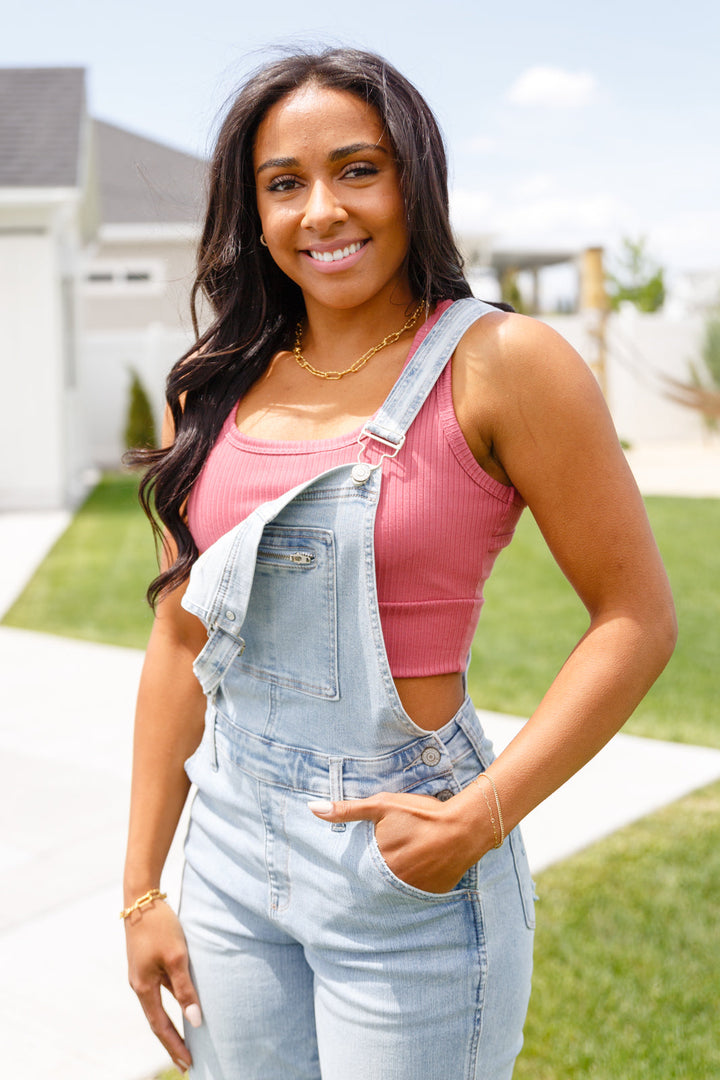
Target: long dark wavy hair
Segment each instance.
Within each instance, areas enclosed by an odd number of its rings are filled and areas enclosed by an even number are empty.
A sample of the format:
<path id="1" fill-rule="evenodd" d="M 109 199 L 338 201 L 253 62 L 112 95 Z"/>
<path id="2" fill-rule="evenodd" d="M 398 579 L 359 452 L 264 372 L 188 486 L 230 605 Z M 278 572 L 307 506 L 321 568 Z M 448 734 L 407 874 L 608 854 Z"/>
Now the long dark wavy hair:
<path id="1" fill-rule="evenodd" d="M 266 369 L 273 354 L 290 345 L 295 324 L 305 314 L 301 290 L 276 265 L 260 241 L 261 226 L 256 206 L 252 153 L 257 129 L 271 106 L 307 82 L 353 93 L 377 110 L 397 159 L 409 240 L 406 269 L 413 295 L 428 303 L 471 296 L 449 222 L 446 156 L 442 137 L 434 115 L 415 87 L 381 56 L 344 47 L 288 55 L 254 72 L 233 100 L 221 126 L 209 169 L 207 212 L 198 252 L 197 273 L 190 297 L 196 341 L 170 371 L 166 391 L 175 431 L 174 443 L 166 448 L 131 451 L 126 460 L 146 468 L 140 487 L 140 499 L 160 544 L 164 531 L 171 535 L 177 548 L 177 559 L 151 582 L 147 595 L 151 606 L 186 579 L 198 552 L 184 517 L 188 495 L 232 407 Z M 211 322 L 201 334 L 198 322 L 198 300 L 209 303 Z"/>

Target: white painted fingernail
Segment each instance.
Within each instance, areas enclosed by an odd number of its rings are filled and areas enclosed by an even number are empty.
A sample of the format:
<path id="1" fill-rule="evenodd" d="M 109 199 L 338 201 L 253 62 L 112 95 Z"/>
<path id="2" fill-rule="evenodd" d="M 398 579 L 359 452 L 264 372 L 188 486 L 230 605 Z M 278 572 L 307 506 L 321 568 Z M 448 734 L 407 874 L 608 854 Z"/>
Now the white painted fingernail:
<path id="1" fill-rule="evenodd" d="M 315 813 L 322 814 L 331 813 L 333 809 L 333 803 L 326 800 L 313 800 L 307 802 L 308 808 Z"/>
<path id="2" fill-rule="evenodd" d="M 180 1072 L 184 1073 L 188 1071 L 190 1067 L 189 1064 L 173 1058 L 173 1062 L 175 1066 Z"/>
<path id="3" fill-rule="evenodd" d="M 195 1003 L 192 1003 L 185 1008 L 184 1013 L 185 1017 L 193 1028 L 196 1028 L 200 1026 L 202 1022 L 202 1014 L 199 1005 Z"/>

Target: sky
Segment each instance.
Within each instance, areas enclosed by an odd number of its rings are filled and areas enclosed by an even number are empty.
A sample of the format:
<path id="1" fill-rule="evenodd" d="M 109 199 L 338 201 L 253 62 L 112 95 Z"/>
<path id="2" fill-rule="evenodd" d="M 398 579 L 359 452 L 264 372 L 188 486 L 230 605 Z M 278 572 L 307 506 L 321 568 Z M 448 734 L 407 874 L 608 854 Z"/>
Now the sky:
<path id="1" fill-rule="evenodd" d="M 1 18 L 0 66 L 85 66 L 91 115 L 194 153 L 207 154 L 220 109 L 235 86 L 279 45 L 349 44 L 382 53 L 419 87 L 432 106 L 446 135 L 451 166 L 451 203 L 455 226 L 468 233 L 491 236 L 499 248 L 569 250 L 602 244 L 611 262 L 624 237 L 645 237 L 647 252 L 672 276 L 685 271 L 720 268 L 720 118 L 720 4 L 715 0 L 688 0 L 684 3 L 606 0 L 601 3 L 454 0 L 390 3 L 386 0 L 278 0 L 249 4 L 236 0 L 122 0 L 24 0 Z"/>

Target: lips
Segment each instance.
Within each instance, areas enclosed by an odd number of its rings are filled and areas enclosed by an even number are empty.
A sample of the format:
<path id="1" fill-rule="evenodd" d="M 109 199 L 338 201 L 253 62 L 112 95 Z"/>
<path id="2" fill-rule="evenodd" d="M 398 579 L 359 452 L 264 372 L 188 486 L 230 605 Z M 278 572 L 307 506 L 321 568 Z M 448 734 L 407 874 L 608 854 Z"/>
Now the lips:
<path id="1" fill-rule="evenodd" d="M 312 266 L 313 271 L 323 275 L 341 273 L 354 267 L 356 263 L 363 259 L 370 243 L 370 238 L 364 238 L 345 242 L 339 239 L 332 241 L 314 243 L 312 247 L 301 250 L 300 254 L 307 264 Z"/>
<path id="2" fill-rule="evenodd" d="M 350 256 L 360 251 L 367 241 L 359 241 L 353 242 L 341 248 L 340 247 L 330 250 L 307 249 L 307 252 L 313 260 L 327 263 L 330 262 L 337 262 Z"/>

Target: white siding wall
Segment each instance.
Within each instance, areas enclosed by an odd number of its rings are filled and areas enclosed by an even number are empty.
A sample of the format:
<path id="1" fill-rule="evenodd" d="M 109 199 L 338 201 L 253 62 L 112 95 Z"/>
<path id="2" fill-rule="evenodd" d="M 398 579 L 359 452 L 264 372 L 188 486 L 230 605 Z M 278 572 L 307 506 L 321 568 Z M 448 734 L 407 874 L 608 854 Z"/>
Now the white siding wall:
<path id="1" fill-rule="evenodd" d="M 0 364 L 4 396 L 0 434 L 0 508 L 49 508 L 62 506 L 65 501 L 65 468 L 66 446 L 63 412 L 64 395 L 63 342 L 61 302 L 55 244 L 52 234 L 0 233 Z"/>

